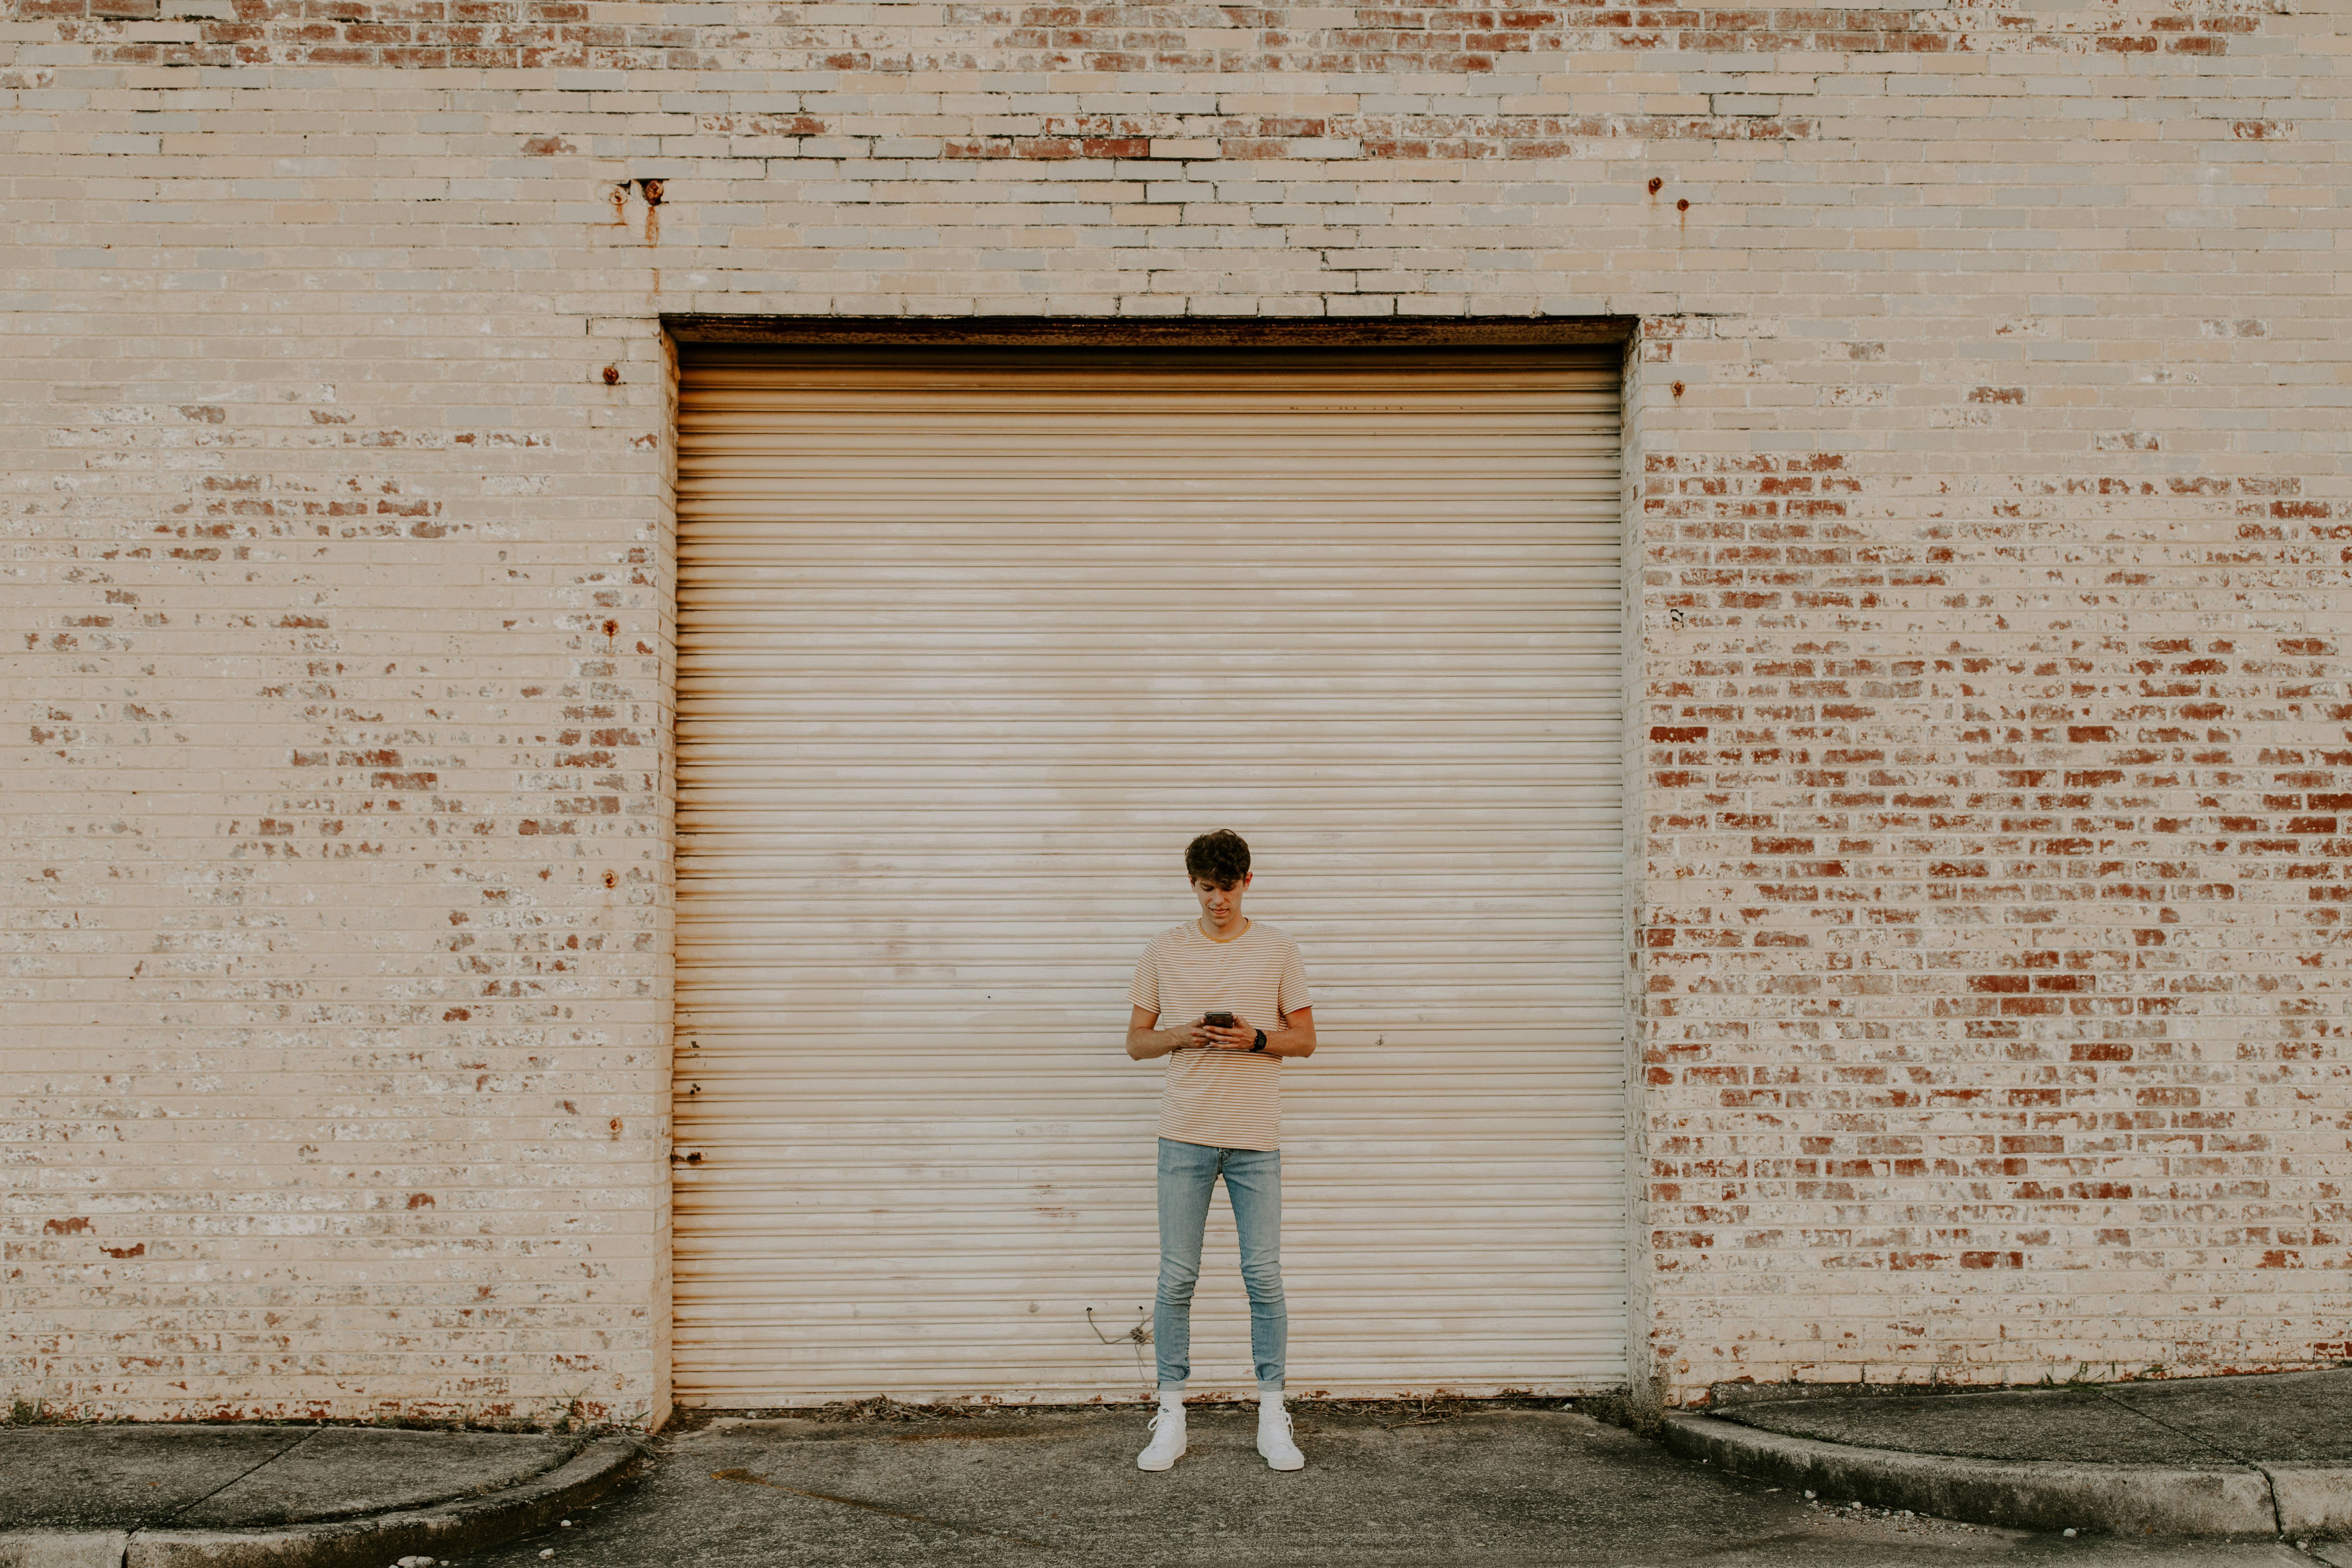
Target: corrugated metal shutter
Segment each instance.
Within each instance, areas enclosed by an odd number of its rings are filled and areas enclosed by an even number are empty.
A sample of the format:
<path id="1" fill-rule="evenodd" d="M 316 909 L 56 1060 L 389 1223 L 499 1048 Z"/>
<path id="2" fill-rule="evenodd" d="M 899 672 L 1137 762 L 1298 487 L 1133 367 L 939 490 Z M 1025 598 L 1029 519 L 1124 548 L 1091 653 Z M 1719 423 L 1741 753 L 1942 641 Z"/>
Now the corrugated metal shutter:
<path id="1" fill-rule="evenodd" d="M 1247 910 L 1302 943 L 1323 1044 L 1286 1071 L 1286 1252 L 1297 1392 L 1572 1390 L 1622 1382 L 1625 1300 L 1619 807 L 1619 411 L 1614 353 L 1118 357 L 1066 352 L 851 360 L 835 351 L 689 350 L 680 410 L 676 1389 L 684 1404 L 742 1406 L 862 1396 L 1127 1397 L 1150 1383 L 1150 1351 L 1130 1341 L 1155 1279 L 1153 1137 L 1160 1065 L 1125 1058 L 1126 984 L 1149 936 L 1195 913 L 1180 861 L 1192 834 L 1230 826 L 1251 839 L 1259 872 Z M 1221 1199 L 1195 1315 L 1195 1391 L 1249 1386 L 1245 1310 Z"/>

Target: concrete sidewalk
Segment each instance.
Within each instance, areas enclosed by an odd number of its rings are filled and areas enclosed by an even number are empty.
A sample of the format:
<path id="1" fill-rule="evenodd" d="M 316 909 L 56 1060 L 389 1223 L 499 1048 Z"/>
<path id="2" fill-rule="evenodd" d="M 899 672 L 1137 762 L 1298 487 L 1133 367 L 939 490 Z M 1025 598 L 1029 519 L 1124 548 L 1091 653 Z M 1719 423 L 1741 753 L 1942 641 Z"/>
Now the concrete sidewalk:
<path id="1" fill-rule="evenodd" d="M 0 1427 L 0 1568 L 378 1568 L 405 1557 L 449 1557 L 539 1529 L 599 1496 L 628 1475 L 643 1450 L 635 1439 L 296 1425 L 119 1425 Z"/>
<path id="2" fill-rule="evenodd" d="M 2352 1535 L 2352 1370 L 1991 1390 L 1718 1384 L 1712 1415 L 1672 1414 L 1664 1423 L 1666 1444 L 1687 1458 L 1822 1495 L 2030 1530 L 2067 1528 L 2118 1535 L 2322 1539 Z"/>

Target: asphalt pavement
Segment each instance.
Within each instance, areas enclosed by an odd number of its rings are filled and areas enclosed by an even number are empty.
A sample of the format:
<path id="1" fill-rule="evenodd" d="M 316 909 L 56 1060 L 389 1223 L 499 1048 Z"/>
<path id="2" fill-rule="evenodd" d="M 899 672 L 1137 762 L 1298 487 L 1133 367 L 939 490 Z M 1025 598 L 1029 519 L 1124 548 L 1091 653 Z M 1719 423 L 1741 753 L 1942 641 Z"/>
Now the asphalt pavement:
<path id="1" fill-rule="evenodd" d="M 1297 1428 L 1309 1468 L 1289 1475 L 1270 1471 L 1254 1451 L 1255 1414 L 1241 1408 L 1194 1411 L 1188 1455 L 1162 1476 L 1135 1470 L 1148 1412 L 1132 1406 L 929 1421 L 689 1418 L 656 1443 L 655 1460 L 632 1486 L 562 1526 L 466 1559 L 468 1568 L 532 1568 L 548 1562 L 584 1568 L 743 1568 L 1094 1563 L 1159 1568 L 1373 1565 L 1717 1564 L 1730 1568 L 1899 1568 L 1903 1565 L 2069 1563 L 2208 1568 L 2336 1561 L 2285 1543 L 2100 1538 L 1974 1526 L 1819 1498 L 1689 1463 L 1654 1443 L 1570 1410 L 1466 1408 L 1455 1415 L 1298 1413 Z"/>

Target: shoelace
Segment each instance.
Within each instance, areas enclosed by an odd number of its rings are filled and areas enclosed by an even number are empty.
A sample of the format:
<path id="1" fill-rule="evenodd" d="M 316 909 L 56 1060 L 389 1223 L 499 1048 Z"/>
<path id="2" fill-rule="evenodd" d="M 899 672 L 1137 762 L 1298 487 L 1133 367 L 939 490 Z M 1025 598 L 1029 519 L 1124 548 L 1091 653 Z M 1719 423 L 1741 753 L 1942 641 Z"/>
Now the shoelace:
<path id="1" fill-rule="evenodd" d="M 1260 1423 L 1262 1434 L 1270 1425 L 1281 1438 L 1287 1440 L 1291 1435 L 1291 1419 L 1286 1406 L 1266 1407 L 1261 1406 Z"/>

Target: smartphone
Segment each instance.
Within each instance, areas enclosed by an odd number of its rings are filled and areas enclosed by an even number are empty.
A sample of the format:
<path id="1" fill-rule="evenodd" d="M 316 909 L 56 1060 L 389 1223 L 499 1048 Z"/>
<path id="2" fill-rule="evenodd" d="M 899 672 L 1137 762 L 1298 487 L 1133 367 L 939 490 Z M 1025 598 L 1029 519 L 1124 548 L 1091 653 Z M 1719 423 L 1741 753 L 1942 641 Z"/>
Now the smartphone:
<path id="1" fill-rule="evenodd" d="M 1229 1011 L 1208 1012 L 1203 1019 L 1206 1026 L 1221 1028 L 1231 1028 L 1234 1026 L 1234 1016 Z"/>

